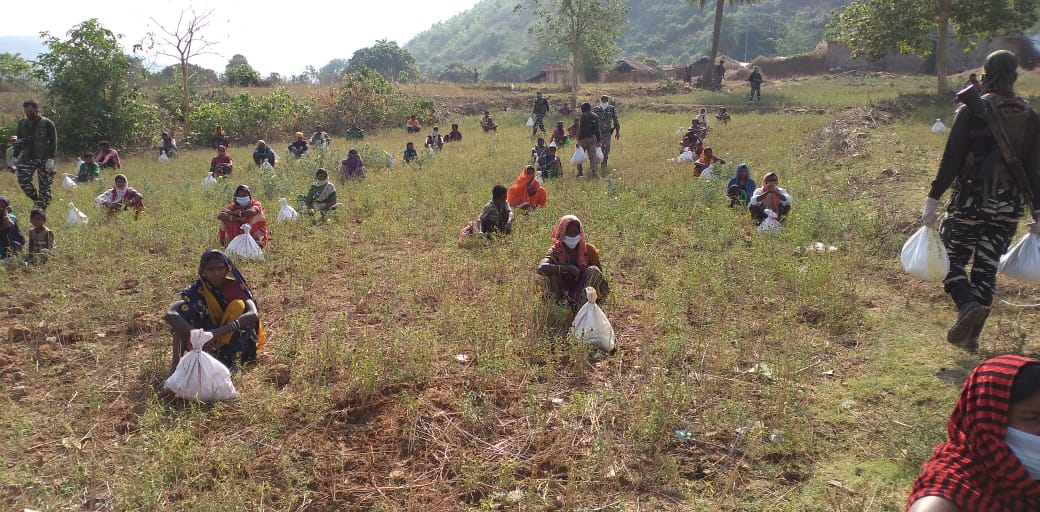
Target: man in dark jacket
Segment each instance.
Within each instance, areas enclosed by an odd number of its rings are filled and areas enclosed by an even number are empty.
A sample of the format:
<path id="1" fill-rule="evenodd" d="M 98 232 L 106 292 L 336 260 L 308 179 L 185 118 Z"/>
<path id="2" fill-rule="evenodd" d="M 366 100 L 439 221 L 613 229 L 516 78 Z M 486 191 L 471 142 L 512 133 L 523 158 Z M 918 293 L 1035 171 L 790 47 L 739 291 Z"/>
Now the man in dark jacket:
<path id="1" fill-rule="evenodd" d="M 17 178 L 20 186 L 36 207 L 45 211 L 51 200 L 51 187 L 54 177 L 54 159 L 56 152 L 56 130 L 54 124 L 48 119 L 40 115 L 38 104 L 31 99 L 23 103 L 25 118 L 19 121 L 17 129 L 17 138 L 13 155 L 17 161 Z M 33 173 L 38 181 L 38 190 L 33 183 Z"/>
<path id="2" fill-rule="evenodd" d="M 578 138 L 577 146 L 582 148 L 585 151 L 590 170 L 589 178 L 599 178 L 596 168 L 597 163 L 595 156 L 595 150 L 600 144 L 600 135 L 601 131 L 598 116 L 592 112 L 592 106 L 587 102 L 582 104 L 580 108 L 582 113 L 579 119 Z M 584 177 L 582 164 L 577 164 L 577 177 Z"/>

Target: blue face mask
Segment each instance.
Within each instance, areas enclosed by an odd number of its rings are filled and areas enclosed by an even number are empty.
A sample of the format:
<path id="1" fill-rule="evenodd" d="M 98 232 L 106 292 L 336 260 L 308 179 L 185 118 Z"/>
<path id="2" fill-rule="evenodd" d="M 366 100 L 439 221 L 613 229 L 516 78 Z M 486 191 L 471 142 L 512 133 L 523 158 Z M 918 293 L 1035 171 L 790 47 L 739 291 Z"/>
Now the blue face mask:
<path id="1" fill-rule="evenodd" d="M 238 205 L 243 206 L 249 206 L 252 202 L 250 196 L 245 196 L 247 197 L 236 197 L 235 200 Z"/>
<path id="2" fill-rule="evenodd" d="M 1009 427 L 1006 434 L 1005 440 L 1011 450 L 1023 464 L 1034 479 L 1040 480 L 1040 436 L 1028 433 Z"/>

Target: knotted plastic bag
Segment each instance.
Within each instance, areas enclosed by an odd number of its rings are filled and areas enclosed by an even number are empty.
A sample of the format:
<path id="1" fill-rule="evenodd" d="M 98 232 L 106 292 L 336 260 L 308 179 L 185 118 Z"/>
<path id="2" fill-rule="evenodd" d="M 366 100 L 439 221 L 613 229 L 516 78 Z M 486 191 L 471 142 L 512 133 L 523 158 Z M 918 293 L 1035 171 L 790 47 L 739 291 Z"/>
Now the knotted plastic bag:
<path id="1" fill-rule="evenodd" d="M 80 227 L 86 227 L 89 223 L 89 219 L 86 214 L 74 206 L 70 201 L 68 214 L 65 222 L 69 225 Z"/>
<path id="2" fill-rule="evenodd" d="M 602 148 L 597 146 L 595 150 L 594 157 L 594 161 L 598 164 L 603 162 L 605 158 L 605 157 L 603 153 Z"/>
<path id="3" fill-rule="evenodd" d="M 64 178 L 62 182 L 62 188 L 68 190 L 75 189 L 77 186 L 77 182 L 75 176 L 68 174 L 64 174 Z"/>
<path id="4" fill-rule="evenodd" d="M 764 212 L 767 218 L 757 227 L 758 232 L 778 232 L 782 230 L 782 226 L 778 219 L 778 215 L 771 209 L 766 208 Z M 702 172 L 701 177 L 705 176 Z"/>
<path id="5" fill-rule="evenodd" d="M 270 172 L 274 170 L 273 166 L 269 163 L 271 162 L 265 160 L 261 164 L 259 168 L 261 172 Z"/>
<path id="6" fill-rule="evenodd" d="M 581 146 L 577 146 L 575 150 L 574 154 L 571 160 L 571 165 L 575 166 L 579 165 L 583 163 L 587 160 L 587 156 L 584 150 Z"/>
<path id="7" fill-rule="evenodd" d="M 613 351 L 615 346 L 615 336 L 612 326 L 601 308 L 596 304 L 597 293 L 594 287 L 586 287 L 586 293 L 588 300 L 577 313 L 572 323 L 571 333 L 574 338 L 591 344 L 608 353 Z"/>
<path id="8" fill-rule="evenodd" d="M 675 136 L 682 136 L 685 132 L 686 131 L 682 128 L 680 128 L 676 131 Z"/>
<path id="9" fill-rule="evenodd" d="M 182 357 L 173 374 L 165 380 L 165 388 L 171 391 L 181 398 L 187 400 L 198 400 L 208 402 L 229 400 L 237 397 L 237 392 L 232 381 L 230 372 L 227 367 L 207 352 L 203 351 L 203 346 L 214 337 L 210 332 L 195 328 L 190 334 L 191 351 Z"/>
<path id="10" fill-rule="evenodd" d="M 300 214 L 293 207 L 289 205 L 286 198 L 282 198 L 278 200 L 282 205 L 277 217 L 277 221 L 282 222 L 295 221 Z"/>
<path id="11" fill-rule="evenodd" d="M 696 158 L 692 150 L 686 147 L 680 155 L 677 160 L 679 162 L 695 162 Z"/>
<path id="12" fill-rule="evenodd" d="M 698 176 L 701 178 L 710 178 L 713 176 L 714 170 L 714 164 L 712 164 L 702 170 Z"/>
<path id="13" fill-rule="evenodd" d="M 161 162 L 165 162 L 169 161 L 169 157 L 164 150 L 162 150 L 158 159 Z"/>
<path id="14" fill-rule="evenodd" d="M 535 122 L 533 117 L 531 116 L 529 116 L 526 122 L 526 126 L 529 127 L 533 127 L 535 126 Z"/>
<path id="15" fill-rule="evenodd" d="M 939 133 L 944 131 L 945 130 L 945 126 L 941 121 L 941 119 L 936 119 L 931 129 L 932 133 Z"/>
<path id="16" fill-rule="evenodd" d="M 241 228 L 243 233 L 235 237 L 227 246 L 226 251 L 228 255 L 250 260 L 263 261 L 264 257 L 263 250 L 250 234 L 251 228 L 250 224 L 243 224 Z"/>
<path id="17" fill-rule="evenodd" d="M 908 239 L 901 250 L 901 262 L 904 269 L 909 275 L 933 282 L 941 282 L 949 272 L 949 261 L 947 251 L 937 230 L 930 226 L 923 226 Z"/>
<path id="18" fill-rule="evenodd" d="M 201 186 L 203 187 L 207 187 L 218 184 L 218 180 L 216 178 L 213 173 L 208 173 L 206 178 L 202 179 Z"/>
<path id="19" fill-rule="evenodd" d="M 1040 282 L 1040 236 L 1030 233 L 1023 237 L 1002 256 L 999 261 L 998 272 L 1005 274 L 1009 277 L 1031 282 Z"/>

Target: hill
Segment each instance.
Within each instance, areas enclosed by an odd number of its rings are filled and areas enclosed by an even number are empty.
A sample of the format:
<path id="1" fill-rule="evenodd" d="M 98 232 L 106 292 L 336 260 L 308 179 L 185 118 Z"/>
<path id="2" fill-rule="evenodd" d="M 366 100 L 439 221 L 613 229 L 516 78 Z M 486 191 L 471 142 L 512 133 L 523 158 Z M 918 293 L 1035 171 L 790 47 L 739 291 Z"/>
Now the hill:
<path id="1" fill-rule="evenodd" d="M 538 49 L 528 29 L 535 20 L 530 12 L 513 13 L 518 0 L 483 0 L 472 8 L 417 35 L 404 46 L 414 54 L 420 67 L 436 76 L 449 66 L 457 63 L 477 67 L 488 80 L 516 81 L 531 76 L 544 65 L 555 60 L 552 55 Z M 810 51 L 820 41 L 831 10 L 847 4 L 847 0 L 765 0 L 755 5 L 727 8 L 719 51 L 737 58 L 765 56 L 793 55 Z M 654 0 L 630 0 L 629 5 L 629 24 L 621 41 L 622 53 L 619 57 L 649 60 L 661 64 L 687 64 L 706 53 L 712 32 L 713 11 L 681 2 L 661 2 Z"/>

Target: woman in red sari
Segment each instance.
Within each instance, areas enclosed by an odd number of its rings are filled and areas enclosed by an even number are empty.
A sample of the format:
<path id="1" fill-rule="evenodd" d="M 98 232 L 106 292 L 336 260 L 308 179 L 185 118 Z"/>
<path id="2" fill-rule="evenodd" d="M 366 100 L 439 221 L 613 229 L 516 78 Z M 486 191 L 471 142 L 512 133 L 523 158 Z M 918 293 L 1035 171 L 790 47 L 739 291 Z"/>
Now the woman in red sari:
<path id="1" fill-rule="evenodd" d="M 947 442 L 938 445 L 915 482 L 906 506 L 909 512 L 1023 512 L 1040 510 L 1040 424 L 1040 361 L 1016 355 L 1005 355 L 985 361 L 974 370 L 967 380 L 949 421 Z"/>
<path id="2" fill-rule="evenodd" d="M 242 225 L 247 224 L 251 227 L 250 234 L 261 248 L 265 247 L 269 237 L 266 220 L 261 202 L 252 198 L 251 189 L 246 185 L 240 185 L 236 190 L 232 202 L 219 213 L 217 217 L 222 223 L 218 231 L 218 236 L 222 245 L 226 247 L 231 240 L 242 233 Z"/>

